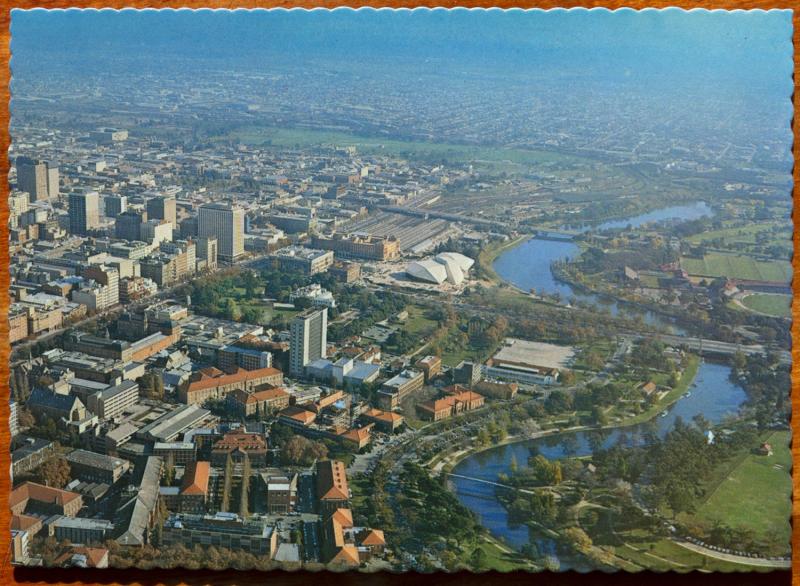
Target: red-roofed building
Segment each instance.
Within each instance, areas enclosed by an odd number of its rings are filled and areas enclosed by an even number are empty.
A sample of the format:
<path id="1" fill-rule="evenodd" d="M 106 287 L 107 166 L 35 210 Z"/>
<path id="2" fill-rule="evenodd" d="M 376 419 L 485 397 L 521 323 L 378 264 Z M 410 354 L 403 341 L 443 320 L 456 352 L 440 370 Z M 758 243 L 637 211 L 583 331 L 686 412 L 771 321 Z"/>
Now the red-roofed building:
<path id="1" fill-rule="evenodd" d="M 69 517 L 76 517 L 82 506 L 82 498 L 80 494 L 45 486 L 31 482 L 26 482 L 12 491 L 9 498 L 9 502 L 12 515 L 20 515 L 27 512 L 32 512 L 50 515 L 57 514 Z"/>
<path id="2" fill-rule="evenodd" d="M 210 467 L 210 462 L 206 461 L 197 461 L 187 465 L 185 470 L 179 495 L 180 499 L 180 512 L 200 514 L 205 513 L 207 506 L 209 489 Z"/>
<path id="3" fill-rule="evenodd" d="M 96 548 L 79 546 L 75 546 L 55 559 L 54 565 L 61 567 L 69 567 L 92 568 L 104 569 L 108 567 L 109 550 L 105 548 Z"/>
<path id="4" fill-rule="evenodd" d="M 433 421 L 437 421 L 442 420 L 466 411 L 470 411 L 482 407 L 485 399 L 482 395 L 468 390 L 464 390 L 457 385 L 452 387 L 448 387 L 445 391 L 451 393 L 440 399 L 426 402 L 416 405 L 421 418 Z"/>
<path id="5" fill-rule="evenodd" d="M 267 441 L 260 434 L 237 431 L 226 434 L 213 445 L 211 455 L 211 465 L 220 467 L 225 466 L 229 454 L 235 464 L 243 463 L 246 455 L 252 467 L 261 467 L 266 466 L 267 452 Z"/>
<path id="6" fill-rule="evenodd" d="M 222 399 L 229 393 L 237 389 L 250 392 L 254 392 L 265 385 L 281 386 L 283 382 L 283 374 L 280 370 L 273 368 L 266 368 L 255 370 L 247 370 L 240 368 L 235 372 L 228 374 L 213 367 L 199 371 L 193 375 L 187 383 L 182 384 L 179 388 L 179 397 L 182 402 L 188 404 L 201 404 L 210 399 Z"/>
<path id="7" fill-rule="evenodd" d="M 262 415 L 288 407 L 290 395 L 284 388 L 276 387 L 250 393 L 240 389 L 236 389 L 227 395 L 226 402 L 230 410 L 242 416 L 247 417 L 261 414 Z"/>
<path id="8" fill-rule="evenodd" d="M 398 413 L 380 410 L 375 408 L 371 408 L 366 411 L 362 412 L 361 417 L 365 420 L 376 425 L 377 428 L 387 433 L 392 433 L 404 424 L 404 417 Z"/>
<path id="9" fill-rule="evenodd" d="M 316 494 L 320 511 L 330 514 L 341 508 L 348 508 L 349 496 L 349 489 L 343 462 L 336 460 L 329 460 L 316 463 Z"/>
<path id="10" fill-rule="evenodd" d="M 309 426 L 316 420 L 316 413 L 299 406 L 291 406 L 282 410 L 279 415 L 279 421 L 284 424 L 288 425 L 295 428 L 304 428 Z"/>

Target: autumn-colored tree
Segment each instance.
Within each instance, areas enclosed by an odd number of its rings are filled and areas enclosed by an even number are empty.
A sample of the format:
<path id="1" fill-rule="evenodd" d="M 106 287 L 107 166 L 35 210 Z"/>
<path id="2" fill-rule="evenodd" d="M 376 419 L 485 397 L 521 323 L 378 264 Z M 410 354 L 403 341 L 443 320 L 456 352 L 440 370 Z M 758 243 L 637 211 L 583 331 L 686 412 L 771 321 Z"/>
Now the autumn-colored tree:
<path id="1" fill-rule="evenodd" d="M 71 471 L 69 463 L 65 460 L 61 458 L 51 458 L 42 464 L 38 469 L 36 473 L 36 477 L 38 482 L 44 485 L 60 489 L 64 487 L 71 479 Z"/>

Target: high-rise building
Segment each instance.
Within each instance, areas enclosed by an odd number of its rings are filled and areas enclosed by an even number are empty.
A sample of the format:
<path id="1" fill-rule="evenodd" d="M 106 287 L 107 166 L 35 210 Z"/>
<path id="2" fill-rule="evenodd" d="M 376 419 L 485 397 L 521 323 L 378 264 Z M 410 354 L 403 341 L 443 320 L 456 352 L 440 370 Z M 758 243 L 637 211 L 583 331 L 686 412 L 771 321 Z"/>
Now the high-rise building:
<path id="1" fill-rule="evenodd" d="M 174 196 L 158 196 L 147 201 L 147 214 L 150 219 L 157 219 L 166 220 L 172 223 L 173 227 L 178 227 L 176 200 Z"/>
<path id="2" fill-rule="evenodd" d="M 141 226 L 147 219 L 147 214 L 132 210 L 128 210 L 119 214 L 115 220 L 115 238 L 133 241 L 139 241 L 141 237 Z"/>
<path id="3" fill-rule="evenodd" d="M 293 376 L 303 376 L 305 365 L 315 360 L 326 357 L 327 337 L 327 307 L 317 310 L 309 310 L 295 317 L 291 324 L 290 349 L 290 371 Z"/>
<path id="4" fill-rule="evenodd" d="M 69 194 L 69 229 L 72 234 L 86 235 L 90 230 L 98 229 L 100 223 L 99 202 L 99 196 L 97 192 L 91 191 L 86 192 L 74 192 Z"/>
<path id="5" fill-rule="evenodd" d="M 197 245 L 197 259 L 205 261 L 205 268 L 209 270 L 213 270 L 217 268 L 218 246 L 218 242 L 216 238 L 212 237 L 198 238 Z"/>
<path id="6" fill-rule="evenodd" d="M 12 191 L 8 197 L 9 213 L 9 228 L 16 228 L 21 224 L 20 217 L 28 211 L 30 198 L 28 193 L 21 191 Z"/>
<path id="7" fill-rule="evenodd" d="M 15 162 L 17 173 L 17 188 L 28 193 L 31 201 L 35 201 L 58 198 L 59 193 L 59 176 L 58 167 L 49 162 L 32 159 L 28 157 L 18 156 Z"/>
<path id="8" fill-rule="evenodd" d="M 173 225 L 167 221 L 159 219 L 150 219 L 140 225 L 140 231 L 139 240 L 146 242 L 154 246 L 158 246 L 162 242 L 171 242 L 173 235 Z"/>
<path id="9" fill-rule="evenodd" d="M 199 209 L 198 234 L 200 238 L 215 237 L 218 243 L 218 257 L 221 262 L 230 263 L 234 262 L 244 254 L 244 210 L 236 207 L 231 203 L 213 203 L 202 205 Z"/>
<path id="10" fill-rule="evenodd" d="M 127 197 L 122 195 L 113 194 L 105 196 L 104 201 L 104 213 L 107 218 L 115 218 L 127 210 Z"/>

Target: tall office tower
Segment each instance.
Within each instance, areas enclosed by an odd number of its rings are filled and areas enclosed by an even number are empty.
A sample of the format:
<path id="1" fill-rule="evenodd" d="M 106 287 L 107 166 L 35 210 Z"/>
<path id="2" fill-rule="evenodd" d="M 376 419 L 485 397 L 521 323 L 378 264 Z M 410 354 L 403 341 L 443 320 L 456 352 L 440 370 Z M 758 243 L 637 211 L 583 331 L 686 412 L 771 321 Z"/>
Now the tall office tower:
<path id="1" fill-rule="evenodd" d="M 218 244 L 218 258 L 220 262 L 233 263 L 244 254 L 244 210 L 236 207 L 231 203 L 212 203 L 203 205 L 199 209 L 198 232 L 199 238 L 216 237 Z"/>
<path id="2" fill-rule="evenodd" d="M 156 246 L 162 242 L 171 242 L 173 237 L 173 226 L 170 222 L 160 219 L 151 219 L 141 224 L 139 240 Z"/>
<path id="3" fill-rule="evenodd" d="M 217 267 L 218 245 L 217 239 L 213 237 L 205 237 L 197 240 L 197 258 L 206 261 L 206 268 L 212 270 Z"/>
<path id="4" fill-rule="evenodd" d="M 178 227 L 177 216 L 176 200 L 174 196 L 160 196 L 147 200 L 147 210 L 148 218 L 153 219 L 159 219 L 166 220 L 172 223 L 173 227 Z"/>
<path id="5" fill-rule="evenodd" d="M 8 200 L 9 210 L 9 228 L 17 228 L 20 224 L 20 216 L 29 210 L 29 194 L 22 191 L 12 191 L 9 196 Z"/>
<path id="6" fill-rule="evenodd" d="M 97 229 L 100 223 L 99 202 L 99 196 L 97 192 L 90 191 L 88 192 L 82 192 L 70 193 L 69 198 L 69 229 L 72 234 L 85 235 L 91 230 Z"/>
<path id="7" fill-rule="evenodd" d="M 127 197 L 122 195 L 113 194 L 105 196 L 104 201 L 104 215 L 109 218 L 115 218 L 127 210 Z"/>
<path id="8" fill-rule="evenodd" d="M 290 344 L 290 371 L 293 376 L 303 376 L 305 365 L 315 360 L 326 357 L 327 335 L 327 307 L 316 310 L 309 310 L 295 317 L 291 323 Z"/>
<path id="9" fill-rule="evenodd" d="M 91 279 L 107 288 L 103 293 L 106 297 L 105 306 L 111 306 L 119 303 L 119 270 L 111 265 L 91 265 L 85 268 L 82 272 L 82 276 L 87 279 Z"/>
<path id="10" fill-rule="evenodd" d="M 17 188 L 30 194 L 30 202 L 57 198 L 59 194 L 59 176 L 58 167 L 51 163 L 32 159 L 28 157 L 18 156 L 15 162 L 17 173 Z"/>
<path id="11" fill-rule="evenodd" d="M 147 219 L 146 214 L 132 210 L 128 210 L 119 214 L 115 220 L 115 238 L 133 241 L 139 241 L 141 237 L 140 234 L 142 225 Z"/>

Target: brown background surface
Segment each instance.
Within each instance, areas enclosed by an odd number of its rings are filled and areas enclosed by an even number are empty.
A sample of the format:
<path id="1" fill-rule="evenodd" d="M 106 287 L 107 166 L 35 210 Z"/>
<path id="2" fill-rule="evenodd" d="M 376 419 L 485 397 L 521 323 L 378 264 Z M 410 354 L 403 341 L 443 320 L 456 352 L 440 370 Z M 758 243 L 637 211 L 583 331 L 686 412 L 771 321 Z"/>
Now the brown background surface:
<path id="1" fill-rule="evenodd" d="M 0 584 L 139 584 L 143 585 L 214 584 L 276 584 L 299 585 L 334 582 L 343 586 L 352 584 L 365 585 L 433 584 L 467 586 L 490 584 L 567 584 L 674 585 L 679 584 L 800 585 L 800 525 L 800 502 L 793 502 L 792 571 L 752 574 L 649 573 L 579 574 L 572 572 L 557 574 L 495 573 L 382 574 L 283 572 L 256 573 L 173 570 L 136 571 L 126 570 L 67 570 L 12 568 L 9 562 L 9 474 L 0 473 L 0 550 L 2 557 L 0 568 Z M 583 1 L 495 2 L 477 1 L 424 3 L 407 0 L 366 2 L 360 1 L 289 2 L 256 0 L 233 2 L 186 0 L 182 2 L 133 0 L 129 2 L 111 1 L 4 1 L 0 16 L 0 61 L 7 65 L 0 68 L 0 177 L 8 177 L 8 135 L 10 10 L 14 8 L 57 8 L 80 7 L 111 8 L 237 8 L 369 6 L 376 7 L 445 7 L 554 8 L 558 7 L 653 8 L 677 7 L 687 9 L 793 9 L 795 71 L 800 71 L 800 1 L 727 0 L 718 2 L 618 1 Z M 8 394 L 8 323 L 4 316 L 8 314 L 9 258 L 7 246 L 0 250 L 0 378 L 0 387 Z M 8 402 L 0 399 L 0 470 L 10 470 L 8 418 Z M 800 412 L 800 344 L 793 344 L 792 391 L 793 414 Z M 8 182 L 0 178 L 0 242 L 8 242 Z M 800 339 L 800 305 L 797 294 L 800 289 L 800 279 L 795 279 L 792 334 L 795 341 Z M 793 455 L 795 468 L 800 461 L 800 415 L 793 417 Z M 800 205 L 800 167 L 795 164 L 793 196 L 796 208 Z M 797 121 L 793 123 L 795 161 L 800 153 Z M 798 77 L 795 73 L 794 109 L 799 111 Z M 800 273 L 800 256 L 796 252 L 793 264 L 795 274 Z M 794 231 L 795 252 L 799 249 L 800 232 Z M 793 477 L 794 493 L 800 486 L 800 475 Z M 793 215 L 796 225 L 800 220 L 800 213 L 796 209 Z"/>

